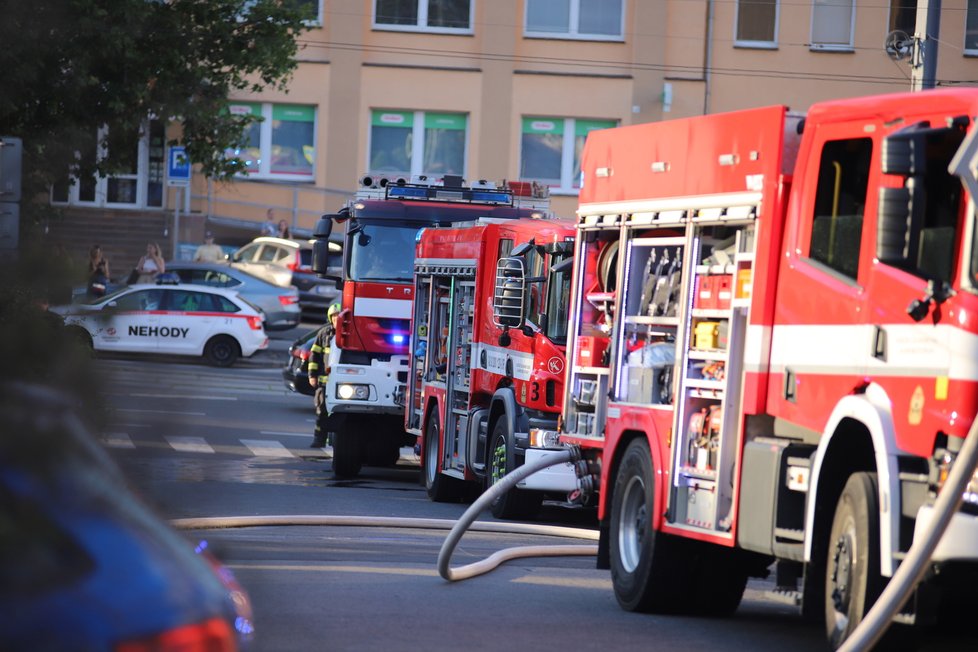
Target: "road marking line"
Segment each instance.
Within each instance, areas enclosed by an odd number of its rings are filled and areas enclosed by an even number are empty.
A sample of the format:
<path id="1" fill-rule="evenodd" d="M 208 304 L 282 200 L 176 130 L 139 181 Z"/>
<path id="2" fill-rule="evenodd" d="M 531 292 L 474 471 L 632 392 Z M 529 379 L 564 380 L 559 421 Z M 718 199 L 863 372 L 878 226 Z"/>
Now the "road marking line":
<path id="1" fill-rule="evenodd" d="M 250 450 L 255 456 L 276 457 L 293 457 L 293 454 L 280 442 L 273 440 L 263 440 L 241 439 L 240 442 Z"/>
<path id="2" fill-rule="evenodd" d="M 130 393 L 129 396 L 144 398 L 164 398 L 183 399 L 212 400 L 237 401 L 239 398 L 232 396 L 209 396 L 193 395 L 171 394 L 145 393 Z"/>
<path id="3" fill-rule="evenodd" d="M 127 433 L 105 433 L 104 437 L 101 438 L 101 442 L 106 446 L 114 448 L 135 448 L 135 445 Z"/>
<path id="4" fill-rule="evenodd" d="M 181 452 L 214 453 L 214 449 L 202 438 L 198 437 L 183 437 L 171 436 L 169 437 L 164 437 L 173 449 Z"/>
<path id="5" fill-rule="evenodd" d="M 319 565 L 259 564 L 255 565 L 237 564 L 225 564 L 232 570 L 295 571 L 336 572 L 390 575 L 399 575 L 433 577 L 438 577 L 437 570 L 432 570 L 390 567 L 391 568 L 363 566 Z"/>
<path id="6" fill-rule="evenodd" d="M 273 431 L 261 430 L 259 434 L 268 435 L 290 436 L 299 437 L 313 437 L 312 433 L 308 432 L 297 432 L 277 431 Z"/>
<path id="7" fill-rule="evenodd" d="M 613 589 L 611 579 L 591 578 L 555 577 L 527 576 L 523 577 L 512 579 L 510 583 L 521 583 L 557 587 L 577 588 L 607 590 Z"/>
<path id="8" fill-rule="evenodd" d="M 121 412 L 148 413 L 175 415 L 200 416 L 208 416 L 203 412 L 188 412 L 182 411 L 160 410 L 138 409 L 116 408 L 116 411 Z"/>

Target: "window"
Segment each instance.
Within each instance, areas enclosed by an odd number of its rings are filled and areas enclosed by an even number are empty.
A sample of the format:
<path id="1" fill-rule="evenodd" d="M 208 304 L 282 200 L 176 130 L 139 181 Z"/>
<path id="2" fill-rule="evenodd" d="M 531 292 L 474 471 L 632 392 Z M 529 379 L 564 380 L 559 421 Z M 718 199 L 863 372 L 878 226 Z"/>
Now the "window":
<path id="1" fill-rule="evenodd" d="M 138 132 L 118 132 L 103 128 L 92 134 L 88 144 L 75 154 L 79 162 L 92 165 L 109 154 L 122 154 L 122 169 L 112 176 L 80 179 L 73 179 L 69 184 L 54 186 L 51 191 L 51 202 L 111 208 L 162 208 L 165 164 L 165 135 L 163 122 L 149 119 Z"/>
<path id="2" fill-rule="evenodd" d="M 321 13 L 321 8 L 322 4 L 321 0 L 291 0 L 295 6 L 303 12 L 306 24 L 322 24 Z"/>
<path id="3" fill-rule="evenodd" d="M 520 179 L 537 181 L 550 186 L 554 192 L 576 193 L 580 186 L 581 168 L 581 157 L 586 136 L 592 130 L 615 127 L 617 121 L 543 117 L 523 117 L 520 170 Z"/>
<path id="4" fill-rule="evenodd" d="M 472 0 L 375 0 L 374 27 L 383 29 L 414 30 L 432 32 L 471 32 Z"/>
<path id="5" fill-rule="evenodd" d="M 369 151 L 369 170 L 371 174 L 390 177 L 399 175 L 408 178 L 424 175 L 438 179 L 446 174 L 464 176 L 467 138 L 467 118 L 466 114 L 448 113 L 389 111 L 375 110 L 372 114 Z"/>
<path id="6" fill-rule="evenodd" d="M 738 0 L 736 7 L 735 38 L 735 44 L 739 46 L 758 47 L 774 47 L 777 42 L 778 16 L 779 5 L 777 0 Z"/>
<path id="7" fill-rule="evenodd" d="M 911 36 L 915 33 L 916 23 L 917 0 L 891 0 L 888 31 L 902 31 Z"/>
<path id="8" fill-rule="evenodd" d="M 274 178 L 311 181 L 314 175 L 315 147 L 315 107 L 302 105 L 237 102 L 232 102 L 227 109 L 234 115 L 253 115 L 262 118 L 249 126 L 245 133 L 240 147 L 226 151 L 227 157 L 236 156 L 244 161 L 245 168 L 242 174 L 254 178 Z"/>
<path id="9" fill-rule="evenodd" d="M 854 14 L 854 5 L 853 0 L 814 0 L 812 7 L 812 28 L 811 45 L 812 49 L 825 50 L 852 50 L 853 46 Z"/>
<path id="10" fill-rule="evenodd" d="M 597 40 L 622 40 L 624 33 L 624 0 L 526 0 L 526 10 L 525 35 L 535 37 L 566 38 Z"/>
<path id="11" fill-rule="evenodd" d="M 827 142 L 822 151 L 816 192 L 810 251 L 811 258 L 852 279 L 857 277 L 863 221 L 872 151 L 872 139 L 863 138 Z"/>
<path id="12" fill-rule="evenodd" d="M 160 305 L 163 291 L 158 289 L 136 291 L 120 297 L 116 301 L 116 309 L 120 311 L 137 311 L 158 310 Z"/>
<path id="13" fill-rule="evenodd" d="M 350 239 L 351 252 L 349 264 L 350 278 L 356 281 L 372 280 L 381 281 L 409 281 L 413 278 L 414 258 L 418 226 L 377 224 L 368 220 L 359 220 L 361 228 L 358 237 Z"/>
<path id="14" fill-rule="evenodd" d="M 966 54 L 978 55 L 978 0 L 968 0 L 966 13 L 964 46 Z"/>

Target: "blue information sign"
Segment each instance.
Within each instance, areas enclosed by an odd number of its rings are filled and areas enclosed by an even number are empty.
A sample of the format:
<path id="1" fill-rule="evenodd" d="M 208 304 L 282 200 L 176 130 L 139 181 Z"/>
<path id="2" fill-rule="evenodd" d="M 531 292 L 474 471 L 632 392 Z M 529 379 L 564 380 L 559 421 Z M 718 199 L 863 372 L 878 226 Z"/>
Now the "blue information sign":
<path id="1" fill-rule="evenodd" d="M 186 149 L 182 146 L 172 146 L 169 150 L 167 172 L 167 182 L 169 186 L 185 185 L 189 185 L 191 170 L 191 165 L 189 160 L 186 155 Z"/>

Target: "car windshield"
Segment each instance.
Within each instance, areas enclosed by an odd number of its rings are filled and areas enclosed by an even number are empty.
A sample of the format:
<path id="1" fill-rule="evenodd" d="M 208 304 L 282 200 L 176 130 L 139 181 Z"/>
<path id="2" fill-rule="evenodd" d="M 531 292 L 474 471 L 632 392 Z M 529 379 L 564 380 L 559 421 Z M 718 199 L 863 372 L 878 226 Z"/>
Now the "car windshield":
<path id="1" fill-rule="evenodd" d="M 350 277 L 356 281 L 372 280 L 381 281 L 409 281 L 413 278 L 416 238 L 418 227 L 406 225 L 383 225 L 360 221 L 358 230 L 350 236 Z"/>

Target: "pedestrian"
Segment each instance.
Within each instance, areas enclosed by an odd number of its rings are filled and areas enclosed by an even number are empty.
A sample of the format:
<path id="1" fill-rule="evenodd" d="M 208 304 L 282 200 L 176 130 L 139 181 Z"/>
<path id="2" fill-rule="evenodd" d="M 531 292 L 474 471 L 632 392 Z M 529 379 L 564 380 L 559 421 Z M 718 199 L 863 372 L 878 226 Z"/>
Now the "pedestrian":
<path id="1" fill-rule="evenodd" d="M 108 284 L 110 280 L 109 263 L 100 245 L 96 245 L 91 246 L 88 264 L 88 280 L 87 291 L 90 297 L 97 297 L 104 296 Z"/>
<path id="2" fill-rule="evenodd" d="M 193 260 L 195 262 L 217 263 L 224 259 L 224 253 L 220 246 L 214 243 L 214 237 L 212 232 L 208 231 L 205 234 L 204 243 L 197 248 Z"/>
<path id="3" fill-rule="evenodd" d="M 275 221 L 275 216 L 274 209 L 268 208 L 266 214 L 266 220 L 261 229 L 261 235 L 268 236 L 275 236 L 277 233 L 277 229 Z"/>
<path id="4" fill-rule="evenodd" d="M 137 274 L 136 283 L 154 283 L 158 275 L 165 272 L 165 264 L 159 246 L 155 243 L 148 243 L 146 247 L 146 254 L 141 257 L 135 269 Z"/>
<path id="5" fill-rule="evenodd" d="M 281 238 L 287 239 L 291 239 L 291 231 L 285 219 L 283 219 L 278 222 L 277 232 L 277 236 Z"/>
<path id="6" fill-rule="evenodd" d="M 310 448 L 321 448 L 327 445 L 327 435 L 329 431 L 329 415 L 325 399 L 325 387 L 330 371 L 329 360 L 332 340 L 335 336 L 337 322 L 341 307 L 339 303 L 332 303 L 327 310 L 327 322 L 318 332 L 311 350 L 308 366 L 308 377 L 310 385 L 315 388 L 314 403 L 316 414 L 316 422 L 313 441 Z"/>

